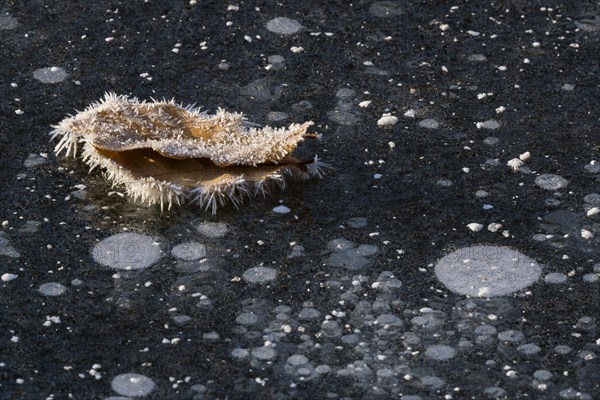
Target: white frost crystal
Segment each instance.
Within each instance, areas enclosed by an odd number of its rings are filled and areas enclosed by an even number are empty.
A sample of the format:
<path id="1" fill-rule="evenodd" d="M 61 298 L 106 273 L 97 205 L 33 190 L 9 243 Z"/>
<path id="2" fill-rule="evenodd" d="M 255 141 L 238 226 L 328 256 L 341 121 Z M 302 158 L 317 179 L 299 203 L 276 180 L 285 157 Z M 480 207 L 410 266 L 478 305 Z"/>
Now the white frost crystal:
<path id="1" fill-rule="evenodd" d="M 507 162 L 507 164 L 512 170 L 516 172 L 517 171 L 524 165 L 524 163 L 521 159 L 517 158 L 513 158 Z"/>
<path id="2" fill-rule="evenodd" d="M 381 118 L 377 121 L 377 125 L 381 127 L 387 126 L 391 126 L 397 123 L 398 122 L 398 118 L 388 113 L 384 113 Z"/>
<path id="3" fill-rule="evenodd" d="M 480 231 L 483 227 L 483 225 L 478 223 L 469 223 L 467 226 L 471 231 L 476 232 Z"/>

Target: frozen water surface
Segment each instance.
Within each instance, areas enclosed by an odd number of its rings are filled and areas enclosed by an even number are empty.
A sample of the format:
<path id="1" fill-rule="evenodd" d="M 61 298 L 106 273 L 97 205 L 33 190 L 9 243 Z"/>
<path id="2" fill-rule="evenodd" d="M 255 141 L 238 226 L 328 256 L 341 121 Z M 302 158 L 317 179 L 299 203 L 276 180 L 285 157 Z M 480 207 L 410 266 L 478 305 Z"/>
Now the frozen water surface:
<path id="1" fill-rule="evenodd" d="M 503 399 L 600 399 L 600 297 L 600 161 L 598 152 L 597 83 L 598 8 L 595 1 L 469 1 L 269 2 L 166 0 L 159 2 L 76 2 L 5 2 L 0 7 L 2 98 L 0 213 L 0 399 L 395 399 L 418 400 Z M 131 180 L 112 187 L 98 170 L 89 171 L 79 159 L 93 149 L 78 141 L 76 157 L 55 156 L 48 132 L 66 116 L 77 115 L 106 91 L 193 105 L 212 116 L 219 108 L 242 113 L 250 130 L 266 124 L 276 129 L 313 120 L 309 133 L 285 162 L 324 161 L 323 178 L 245 187 L 233 194 L 225 171 L 222 195 L 241 197 L 239 205 L 226 204 L 213 216 L 194 205 L 149 207 L 130 198 Z M 192 126 L 176 121 L 166 105 L 161 124 L 141 112 L 123 130 L 145 127 L 158 138 L 170 130 L 205 135 L 228 127 Z M 154 161 L 154 179 L 163 179 L 164 159 L 144 150 L 115 156 L 114 163 L 128 163 L 134 154 Z M 200 175 L 213 179 L 206 159 L 179 176 L 181 186 Z M 85 136 L 106 126 L 70 127 Z M 257 171 L 246 166 L 238 184 Z M 245 190 L 259 194 L 251 200 Z"/>

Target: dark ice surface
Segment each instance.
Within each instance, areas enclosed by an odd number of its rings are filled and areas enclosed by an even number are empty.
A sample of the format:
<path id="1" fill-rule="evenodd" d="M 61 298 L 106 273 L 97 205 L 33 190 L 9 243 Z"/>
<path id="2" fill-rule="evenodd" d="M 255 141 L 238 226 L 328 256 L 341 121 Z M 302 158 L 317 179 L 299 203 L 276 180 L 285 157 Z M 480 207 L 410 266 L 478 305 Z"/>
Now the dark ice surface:
<path id="1" fill-rule="evenodd" d="M 600 399 L 600 7 L 593 0 L 371 1 L 205 1 L 201 0 L 79 1 L 4 0 L 0 5 L 0 392 L 0 399 L 299 399 Z M 252 123 L 278 126 L 312 119 L 322 139 L 303 142 L 296 153 L 301 159 L 318 155 L 331 166 L 323 179 L 293 183 L 270 196 L 223 208 L 215 216 L 188 205 L 166 211 L 134 203 L 96 171 L 89 173 L 80 161 L 55 157 L 48 135 L 52 126 L 110 91 L 146 99 L 174 98 L 179 102 L 243 112 Z M 515 268 L 529 268 L 532 273 L 515 273 Z"/>

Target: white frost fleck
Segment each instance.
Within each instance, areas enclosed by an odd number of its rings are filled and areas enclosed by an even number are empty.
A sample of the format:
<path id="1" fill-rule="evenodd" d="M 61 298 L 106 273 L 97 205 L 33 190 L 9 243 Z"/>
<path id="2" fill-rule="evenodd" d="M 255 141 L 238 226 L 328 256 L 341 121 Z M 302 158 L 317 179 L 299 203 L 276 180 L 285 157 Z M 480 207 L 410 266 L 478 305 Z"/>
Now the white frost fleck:
<path id="1" fill-rule="evenodd" d="M 480 231 L 483 227 L 483 225 L 478 223 L 469 223 L 467 226 L 471 231 L 476 232 Z"/>
<path id="2" fill-rule="evenodd" d="M 279 206 L 273 208 L 272 211 L 279 214 L 286 214 L 290 212 L 291 210 L 287 206 L 283 205 L 279 205 Z"/>
<path id="3" fill-rule="evenodd" d="M 532 154 L 528 151 L 519 155 L 519 159 L 524 162 L 528 161 L 530 159 L 531 155 Z"/>
<path id="4" fill-rule="evenodd" d="M 600 208 L 596 207 L 592 207 L 587 211 L 586 215 L 589 217 L 600 214 Z"/>
<path id="5" fill-rule="evenodd" d="M 3 282 L 8 282 L 13 280 L 17 278 L 19 276 L 14 274 L 8 273 L 4 273 L 0 278 Z"/>
<path id="6" fill-rule="evenodd" d="M 517 171 L 524 165 L 524 162 L 518 158 L 513 158 L 507 162 L 507 164 L 512 170 L 516 172 Z"/>
<path id="7" fill-rule="evenodd" d="M 381 118 L 377 121 L 377 125 L 381 127 L 386 126 L 391 126 L 397 123 L 398 122 L 398 118 L 388 113 L 384 113 Z"/>

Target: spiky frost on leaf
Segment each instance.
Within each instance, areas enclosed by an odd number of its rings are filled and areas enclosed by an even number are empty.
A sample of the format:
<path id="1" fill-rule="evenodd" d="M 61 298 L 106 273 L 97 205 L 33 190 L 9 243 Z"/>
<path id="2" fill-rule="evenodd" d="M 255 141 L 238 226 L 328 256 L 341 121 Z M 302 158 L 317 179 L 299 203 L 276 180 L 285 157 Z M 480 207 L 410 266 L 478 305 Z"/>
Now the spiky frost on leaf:
<path id="1" fill-rule="evenodd" d="M 218 207 L 231 201 L 237 208 L 243 199 L 259 194 L 266 195 L 273 184 L 284 185 L 283 175 L 302 180 L 321 175 L 321 167 L 327 166 L 316 157 L 312 160 L 302 161 L 288 156 L 307 135 L 306 130 L 313 123 L 293 124 L 288 128 L 248 128 L 241 113 L 227 113 L 221 109 L 214 115 L 209 115 L 192 106 L 182 107 L 171 101 L 142 102 L 108 92 L 103 99 L 91 105 L 85 110 L 60 122 L 51 134 L 53 139 L 62 137 L 55 148 L 55 153 L 76 157 L 79 143 L 83 143 L 83 160 L 93 169 L 99 167 L 105 171 L 107 178 L 117 185 L 124 185 L 126 192 L 136 200 L 149 204 L 160 204 L 161 208 L 189 201 L 215 213 Z"/>

